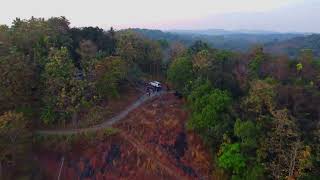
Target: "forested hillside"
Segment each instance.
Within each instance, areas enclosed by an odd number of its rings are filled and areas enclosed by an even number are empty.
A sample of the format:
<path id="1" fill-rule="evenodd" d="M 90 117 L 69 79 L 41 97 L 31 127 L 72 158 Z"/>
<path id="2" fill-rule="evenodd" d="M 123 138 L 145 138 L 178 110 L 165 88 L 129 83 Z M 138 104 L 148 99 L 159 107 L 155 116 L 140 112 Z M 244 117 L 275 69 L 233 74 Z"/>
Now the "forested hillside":
<path id="1" fill-rule="evenodd" d="M 14 20 L 11 26 L 1 25 L 0 30 L 0 138 L 0 178 L 15 179 L 20 175 L 25 175 L 29 178 L 34 179 L 34 174 L 30 173 L 34 166 L 30 165 L 32 161 L 32 131 L 41 127 L 65 127 L 71 124 L 76 126 L 81 125 L 82 116 L 89 111 L 88 119 L 96 118 L 94 113 L 102 111 L 100 105 L 120 96 L 120 92 L 129 84 L 133 84 L 143 76 L 160 76 L 162 72 L 162 53 L 160 44 L 142 37 L 133 32 L 116 32 L 112 29 L 105 31 L 97 27 L 70 28 L 68 19 L 61 17 L 54 17 L 49 19 L 33 18 L 24 20 L 20 19 Z"/>
<path id="2" fill-rule="evenodd" d="M 302 51 L 297 60 L 272 56 L 264 52 L 263 48 L 259 47 L 252 49 L 250 53 L 242 55 L 228 51 L 224 51 L 211 48 L 205 43 L 197 42 L 186 51 L 174 59 L 168 70 L 168 78 L 172 83 L 186 97 L 191 115 L 187 124 L 189 129 L 197 132 L 208 145 L 215 157 L 216 177 L 232 179 L 317 179 L 320 175 L 319 116 L 319 104 L 320 100 L 318 76 L 320 72 L 319 61 L 313 57 L 311 51 Z"/>
<path id="3" fill-rule="evenodd" d="M 190 31 L 176 30 L 166 32 L 158 30 L 140 29 L 131 29 L 136 32 L 154 40 L 165 40 L 170 42 L 174 42 L 176 41 L 180 42 L 186 46 L 189 46 L 193 43 L 199 40 L 203 41 L 216 48 L 219 49 L 234 51 L 245 53 L 249 52 L 253 47 L 257 45 L 265 47 L 265 51 L 271 54 L 288 56 L 292 58 L 297 58 L 299 55 L 301 50 L 305 49 L 309 49 L 313 51 L 313 56 L 320 56 L 320 35 L 316 34 L 304 33 L 287 33 L 265 32 L 255 32 L 245 31 L 243 32 L 219 30 L 196 31 L 188 30 Z"/>
<path id="4" fill-rule="evenodd" d="M 298 37 L 286 40 L 287 41 L 278 42 L 274 42 L 266 43 L 265 45 L 267 53 L 268 52 L 273 53 L 279 55 L 287 55 L 291 57 L 297 57 L 302 49 L 308 49 L 312 50 L 314 56 L 320 56 L 320 35 L 318 34 L 314 34 L 308 36 Z"/>
<path id="5" fill-rule="evenodd" d="M 106 31 L 98 27 L 70 27 L 70 22 L 64 17 L 54 17 L 47 19 L 33 17 L 29 19 L 15 19 L 10 26 L 0 25 L 0 179 L 47 179 L 43 170 L 51 170 L 56 179 L 61 158 L 61 167 L 66 156 L 65 177 L 85 178 L 96 177 L 110 177 L 114 179 L 151 178 L 166 179 L 183 177 L 197 179 L 285 179 L 318 179 L 320 175 L 320 62 L 309 48 L 315 50 L 318 44 L 317 35 L 308 36 L 306 41 L 300 42 L 303 38 L 287 41 L 296 45 L 288 50 L 299 52 L 294 59 L 269 53 L 261 46 L 250 47 L 257 42 L 274 41 L 278 38 L 283 40 L 290 37 L 280 35 L 265 37 L 261 35 L 253 36 L 241 35 L 218 41 L 226 37 L 179 35 L 157 31 L 134 29 L 116 31 L 112 28 Z M 139 108 L 137 104 L 133 104 L 137 109 L 130 114 L 126 108 L 127 104 L 119 102 L 132 91 L 140 103 L 147 94 L 143 86 L 137 94 L 137 84 L 142 84 L 150 79 L 162 81 L 169 90 L 163 97 L 160 92 L 156 99 L 147 102 Z M 127 115 L 124 121 L 108 129 L 102 129 L 102 137 L 85 131 L 82 135 L 76 132 L 80 127 L 89 128 L 106 121 L 108 107 L 113 107 L 118 102 Z M 52 138 L 40 133 L 39 129 L 51 129 Z M 61 129 L 66 130 L 66 136 L 59 135 Z M 73 133 L 68 134 L 69 127 Z M 94 126 L 93 130 L 100 129 Z M 224 49 L 240 50 L 232 51 Z"/>

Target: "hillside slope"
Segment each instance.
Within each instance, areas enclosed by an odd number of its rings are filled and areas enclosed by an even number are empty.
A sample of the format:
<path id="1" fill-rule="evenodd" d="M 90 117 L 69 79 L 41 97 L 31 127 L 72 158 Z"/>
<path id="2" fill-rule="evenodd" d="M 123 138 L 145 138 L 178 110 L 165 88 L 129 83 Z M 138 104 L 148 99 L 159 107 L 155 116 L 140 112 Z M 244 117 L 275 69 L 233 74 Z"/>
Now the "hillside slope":
<path id="1" fill-rule="evenodd" d="M 62 154 L 66 158 L 61 173 L 61 179 L 128 179 L 183 179 L 208 178 L 212 168 L 209 161 L 211 159 L 208 153 L 198 137 L 184 128 L 184 125 L 188 115 L 183 109 L 183 102 L 172 95 L 173 94 L 164 95 L 146 103 L 141 107 L 128 114 L 127 118 L 113 127 L 119 128 L 119 133 L 94 143 L 89 143 L 84 140 L 80 141 L 64 154 L 62 150 L 54 150 L 44 148 L 38 152 L 38 159 L 48 179 L 56 179 L 60 167 Z"/>

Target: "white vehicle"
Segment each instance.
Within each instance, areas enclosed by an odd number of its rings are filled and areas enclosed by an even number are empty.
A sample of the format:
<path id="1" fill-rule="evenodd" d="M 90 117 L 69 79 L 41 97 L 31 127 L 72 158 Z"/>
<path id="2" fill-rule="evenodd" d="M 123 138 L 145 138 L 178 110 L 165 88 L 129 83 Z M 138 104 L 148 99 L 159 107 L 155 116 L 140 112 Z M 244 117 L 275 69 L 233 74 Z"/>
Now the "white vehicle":
<path id="1" fill-rule="evenodd" d="M 161 83 L 157 81 L 153 81 L 148 84 L 150 85 L 157 88 L 161 88 Z"/>

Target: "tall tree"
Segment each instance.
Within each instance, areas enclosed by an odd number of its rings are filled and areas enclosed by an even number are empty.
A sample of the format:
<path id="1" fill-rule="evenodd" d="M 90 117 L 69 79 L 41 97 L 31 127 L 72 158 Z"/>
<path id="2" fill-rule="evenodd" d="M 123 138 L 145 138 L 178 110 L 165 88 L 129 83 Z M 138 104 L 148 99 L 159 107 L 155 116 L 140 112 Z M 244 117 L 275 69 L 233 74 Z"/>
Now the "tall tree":
<path id="1" fill-rule="evenodd" d="M 106 98 L 115 97 L 119 96 L 119 86 L 120 82 L 124 80 L 126 78 L 128 69 L 129 68 L 125 62 L 125 61 L 121 59 L 121 57 L 112 56 L 99 61 L 98 61 L 95 65 L 93 72 L 94 82 L 97 93 L 100 98 Z"/>
<path id="2" fill-rule="evenodd" d="M 45 107 L 42 113 L 42 118 L 45 123 L 52 123 L 56 120 L 62 120 L 63 123 L 72 116 L 73 121 L 75 121 L 77 112 L 79 109 L 84 96 L 84 89 L 86 86 L 86 82 L 76 77 L 76 72 L 77 70 L 70 58 L 67 48 L 53 49 L 48 61 L 49 61 L 45 66 L 44 72 L 42 76 L 43 80 L 43 94 L 44 92 L 43 100 Z"/>
<path id="3" fill-rule="evenodd" d="M 228 92 L 217 89 L 212 88 L 209 82 L 197 84 L 192 92 L 188 97 L 188 99 L 192 112 L 191 118 L 187 125 L 199 133 L 200 133 L 205 140 L 213 145 L 219 145 L 221 142 L 223 134 L 231 130 L 232 120 L 230 110 L 232 100 Z"/>
<path id="4" fill-rule="evenodd" d="M 11 54 L 9 55 L 0 57 L 0 75 L 1 73 L 0 80 L 0 113 L 8 110 L 15 109 L 32 108 L 35 93 L 35 89 L 37 86 L 35 72 L 35 68 L 33 64 L 28 63 L 26 59 L 22 56 L 18 54 Z"/>
<path id="5" fill-rule="evenodd" d="M 193 78 L 194 80 L 193 74 L 194 74 L 192 70 L 192 62 L 190 58 L 186 57 L 179 57 L 171 64 L 168 70 L 168 80 L 173 83 L 174 87 L 176 87 L 176 89 L 184 93 L 188 93 L 190 86 L 192 83 Z"/>

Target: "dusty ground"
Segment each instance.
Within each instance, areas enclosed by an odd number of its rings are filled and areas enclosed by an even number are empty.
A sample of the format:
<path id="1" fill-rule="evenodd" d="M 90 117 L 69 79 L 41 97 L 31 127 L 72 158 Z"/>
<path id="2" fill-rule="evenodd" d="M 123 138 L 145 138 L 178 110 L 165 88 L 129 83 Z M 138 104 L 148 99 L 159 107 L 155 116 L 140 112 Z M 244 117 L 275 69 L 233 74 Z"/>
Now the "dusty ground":
<path id="1" fill-rule="evenodd" d="M 127 118 L 114 126 L 120 129 L 119 133 L 94 143 L 89 143 L 84 141 L 80 141 L 63 155 L 65 158 L 64 165 L 62 169 L 61 179 L 94 179 L 98 180 L 109 179 L 191 179 L 213 179 L 210 176 L 211 169 L 209 160 L 211 159 L 200 140 L 197 136 L 185 130 L 185 125 L 188 115 L 183 106 L 183 102 L 172 95 L 173 94 L 164 95 L 146 103 L 146 104 L 130 113 Z M 48 149 L 43 149 L 38 152 L 38 159 L 48 179 L 56 179 L 58 175 L 62 154 Z"/>

